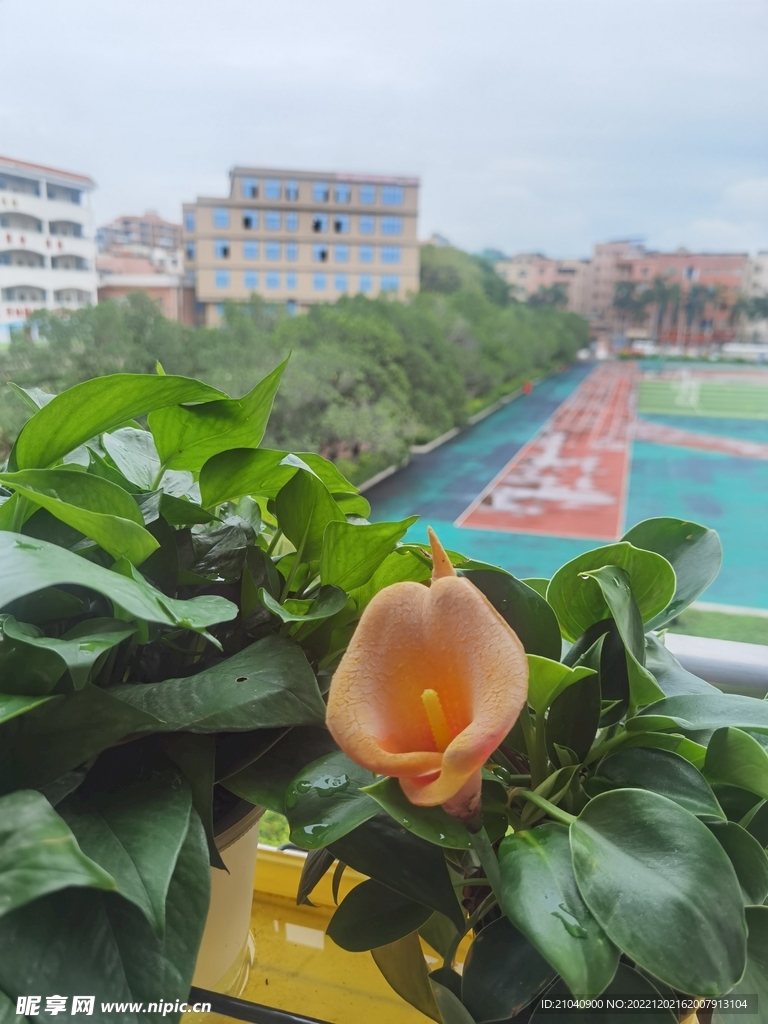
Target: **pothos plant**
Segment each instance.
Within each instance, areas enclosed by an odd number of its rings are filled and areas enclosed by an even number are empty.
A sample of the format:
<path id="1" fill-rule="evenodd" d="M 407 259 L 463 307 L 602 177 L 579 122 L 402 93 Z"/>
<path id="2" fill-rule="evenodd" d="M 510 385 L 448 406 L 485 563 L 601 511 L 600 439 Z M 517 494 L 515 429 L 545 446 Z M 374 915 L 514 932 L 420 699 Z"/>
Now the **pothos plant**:
<path id="1" fill-rule="evenodd" d="M 185 999 L 208 908 L 210 866 L 219 867 L 215 823 L 253 804 L 287 814 L 294 843 L 308 850 L 299 899 L 335 864 L 335 887 L 346 864 L 369 877 L 343 900 L 329 925 L 330 938 L 349 950 L 368 950 L 398 993 L 444 1024 L 547 1018 L 535 1006 L 540 993 L 768 994 L 768 858 L 768 703 L 719 691 L 686 672 L 666 650 L 657 631 L 701 593 L 719 569 L 720 545 L 713 531 L 675 519 L 656 519 L 567 564 L 550 580 L 525 580 L 433 545 L 402 543 L 413 520 L 370 524 L 368 503 L 331 463 L 312 453 L 288 453 L 260 447 L 282 365 L 239 400 L 199 382 L 165 375 L 117 375 L 86 382 L 57 397 L 16 389 L 34 409 L 0 476 L 0 1019 L 15 1021 L 16 996 L 29 993 L 94 994 L 101 1002 Z M 421 940 L 444 962 L 428 976 Z M 455 970 L 459 945 L 470 942 L 462 975 Z M 126 1010 L 101 1019 L 134 1022 Z"/>

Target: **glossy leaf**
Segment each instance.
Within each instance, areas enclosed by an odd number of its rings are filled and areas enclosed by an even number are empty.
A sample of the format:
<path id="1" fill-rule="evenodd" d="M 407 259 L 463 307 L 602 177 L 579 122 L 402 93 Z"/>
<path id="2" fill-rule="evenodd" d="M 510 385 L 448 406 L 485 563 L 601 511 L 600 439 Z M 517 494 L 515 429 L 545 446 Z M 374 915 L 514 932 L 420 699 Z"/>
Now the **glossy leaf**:
<path id="1" fill-rule="evenodd" d="M 559 662 L 544 657 L 528 654 L 529 682 L 528 703 L 538 715 L 543 715 L 557 697 L 566 689 L 584 678 L 595 675 L 594 670 L 584 667 L 573 669 Z"/>
<path id="2" fill-rule="evenodd" d="M 305 859 L 300 878 L 296 896 L 297 907 L 303 904 L 311 905 L 309 898 L 313 890 L 336 861 L 333 855 L 326 848 L 320 848 L 309 851 Z"/>
<path id="3" fill-rule="evenodd" d="M 613 707 L 601 713 L 601 726 L 614 724 L 623 718 L 629 706 L 630 697 L 629 676 L 626 651 L 614 619 L 606 619 L 593 625 L 573 644 L 563 657 L 563 663 L 572 667 L 589 667 L 598 671 L 602 702 L 613 702 Z"/>
<path id="4" fill-rule="evenodd" d="M 11 694 L 0 694 L 0 724 L 11 720 L 43 704 L 52 698 L 45 696 L 27 696 Z"/>
<path id="5" fill-rule="evenodd" d="M 516 929 L 507 918 L 501 918 L 484 927 L 475 937 L 467 954 L 462 975 L 462 999 L 474 1019 L 479 1022 L 506 1020 L 516 1015 L 553 981 L 557 973 L 521 932 Z"/>
<path id="6" fill-rule="evenodd" d="M 731 991 L 730 996 L 736 998 L 748 996 L 757 997 L 759 1011 L 768 1004 L 768 907 L 748 907 L 745 912 L 749 933 L 746 971 L 741 979 Z M 712 1024 L 740 1024 L 749 1019 L 743 1012 L 722 1010 L 716 1010 L 712 1019 Z"/>
<path id="7" fill-rule="evenodd" d="M 356 588 L 351 595 L 354 599 L 359 611 L 363 610 L 376 594 L 386 587 L 398 582 L 409 580 L 417 582 L 422 582 L 429 579 L 431 575 L 431 569 L 409 551 L 398 549 L 387 556 L 368 582 L 360 588 Z"/>
<path id="8" fill-rule="evenodd" d="M 176 733 L 163 736 L 161 742 L 163 750 L 182 773 L 191 793 L 192 804 L 200 819 L 205 831 L 211 866 L 223 870 L 227 870 L 215 841 L 213 813 L 213 792 L 216 779 L 216 736 L 208 734 Z"/>
<path id="9" fill-rule="evenodd" d="M 320 577 L 323 584 L 330 584 L 347 591 L 364 585 L 418 517 L 412 516 L 402 521 L 359 525 L 338 521 L 330 522 L 325 532 L 320 562 Z"/>
<path id="10" fill-rule="evenodd" d="M 749 791 L 764 799 L 768 799 L 768 735 L 756 733 L 754 736 L 741 729 L 733 727 L 725 727 L 714 731 L 708 746 L 704 769 L 705 774 L 712 782 L 738 787 Z"/>
<path id="11" fill-rule="evenodd" d="M 81 849 L 68 825 L 41 794 L 28 790 L 20 790 L 0 798 L 0 917 L 49 893 L 72 886 L 115 890 L 115 882 L 111 875 Z"/>
<path id="12" fill-rule="evenodd" d="M 402 998 L 428 1017 L 443 1024 L 429 981 L 426 965 L 417 934 L 412 932 L 394 942 L 371 950 L 372 956 L 378 968 L 393 990 Z"/>
<path id="13" fill-rule="evenodd" d="M 29 420 L 22 429 L 14 449 L 14 469 L 40 468 L 50 466 L 83 443 L 134 418 L 164 407 L 181 403 L 208 402 L 226 397 L 222 392 L 198 381 L 183 377 L 140 374 L 116 374 L 95 378 L 74 386 L 56 397 Z"/>
<path id="14" fill-rule="evenodd" d="M 156 490 L 161 461 L 151 432 L 126 426 L 111 433 L 103 433 L 101 440 L 104 448 L 123 477 L 138 490 L 149 492 Z"/>
<path id="15" fill-rule="evenodd" d="M 528 654 L 559 661 L 561 651 L 561 637 L 556 615 L 550 605 L 533 589 L 507 572 L 491 570 L 464 570 L 460 568 L 458 574 L 468 577 L 481 591 L 516 633 Z"/>
<path id="16" fill-rule="evenodd" d="M 582 574 L 611 565 L 625 570 L 629 576 L 632 593 L 639 609 L 643 622 L 648 622 L 669 604 L 675 589 L 675 574 L 670 564 L 660 555 L 637 548 L 625 541 L 586 552 L 569 562 L 554 574 L 547 590 L 547 600 L 553 607 L 566 637 L 574 641 L 592 624 L 606 618 L 608 611 L 602 592 L 595 581 L 582 579 Z"/>
<path id="17" fill-rule="evenodd" d="M 733 866 L 742 889 L 745 905 L 762 905 L 768 895 L 768 856 L 756 838 L 735 822 L 710 823 L 710 829 L 727 854 Z"/>
<path id="18" fill-rule="evenodd" d="M 564 979 L 572 992 L 579 995 L 599 995 L 608 985 L 616 970 L 619 953 L 586 905 L 577 886 L 572 866 L 567 827 L 556 823 L 546 823 L 531 830 L 516 833 L 505 838 L 499 850 L 502 889 L 501 900 L 502 909 L 513 924 Z"/>
<path id="19" fill-rule="evenodd" d="M 671 564 L 675 572 L 676 584 L 674 594 L 666 608 L 647 623 L 647 629 L 659 629 L 674 618 L 706 589 L 718 574 L 722 560 L 722 548 L 717 532 L 694 523 L 672 518 L 661 517 L 648 519 L 638 524 L 626 533 L 622 539 L 641 549 L 653 551 L 662 556 Z"/>
<path id="20" fill-rule="evenodd" d="M 331 852 L 351 868 L 378 881 L 392 889 L 445 915 L 459 928 L 464 929 L 464 918 L 452 885 L 442 850 L 412 834 L 399 826 L 387 815 L 380 814 L 331 844 Z"/>
<path id="21" fill-rule="evenodd" d="M 148 621 L 193 628 L 206 626 L 234 618 L 238 607 L 217 595 L 195 597 L 185 601 L 169 599 L 144 581 L 139 582 L 133 575 L 129 578 L 88 561 L 53 544 L 6 532 L 0 532 L 0 563 L 4 567 L 0 579 L 0 609 L 14 601 L 47 587 L 74 584 L 80 585 L 102 594 L 131 615 Z"/>
<path id="22" fill-rule="evenodd" d="M 158 547 L 157 541 L 144 528 L 142 515 L 134 499 L 119 486 L 96 476 L 69 469 L 32 469 L 19 472 L 0 474 L 0 483 L 45 509 L 58 519 L 93 540 L 115 558 L 126 557 L 135 564 L 140 564 Z"/>
<path id="23" fill-rule="evenodd" d="M 237 581 L 241 576 L 248 548 L 253 545 L 255 537 L 251 526 L 237 516 L 228 516 L 223 522 L 191 535 L 192 561 L 188 568 L 184 568 L 180 575 L 180 581 L 185 582 L 184 578 L 189 572 L 200 578 L 216 581 Z"/>
<path id="24" fill-rule="evenodd" d="M 304 848 L 311 849 L 328 846 L 378 813 L 378 805 L 360 788 L 370 784 L 375 777 L 373 773 L 357 765 L 339 750 L 326 755 L 303 768 L 293 779 L 285 791 L 285 809 L 291 831 L 291 841 Z"/>
<path id="25" fill-rule="evenodd" d="M 545 599 L 550 580 L 547 578 L 525 578 L 520 581 L 525 584 Z"/>
<path id="26" fill-rule="evenodd" d="M 560 760 L 556 752 L 556 746 L 564 747 L 574 752 L 579 762 L 584 761 L 594 742 L 600 721 L 601 709 L 600 678 L 594 673 L 584 675 L 574 683 L 562 691 L 552 702 L 546 722 L 545 731 L 546 745 L 553 763 L 558 764 Z M 585 670 L 574 669 L 569 671 L 576 673 Z"/>
<path id="27" fill-rule="evenodd" d="M 260 604 L 283 622 L 295 622 L 312 621 L 326 619 L 342 610 L 347 602 L 347 593 L 335 586 L 322 586 L 313 600 L 302 601 L 291 599 L 286 600 L 282 605 L 277 601 L 263 588 L 259 588 L 258 595 Z"/>
<path id="28" fill-rule="evenodd" d="M 446 986 L 437 981 L 437 971 L 428 977 L 443 1024 L 475 1024 L 474 1020 L 457 996 Z"/>
<path id="29" fill-rule="evenodd" d="M 620 963 L 613 979 L 603 995 L 604 1005 L 613 996 L 617 1005 L 625 1005 L 627 1000 L 635 997 L 636 1008 L 626 1011 L 602 1008 L 598 1016 L 582 1012 L 575 1015 L 577 1020 L 593 1022 L 599 1020 L 600 1024 L 677 1024 L 678 1016 L 669 1009 L 642 1009 L 643 1005 L 648 1005 L 649 1000 L 658 1000 L 667 993 L 641 974 L 624 963 Z M 564 1016 L 562 1011 L 554 1013 L 537 1007 L 530 1019 L 531 1024 L 564 1024 Z M 545 994 L 546 998 L 551 998 L 556 1001 L 569 998 L 570 994 L 562 980 L 558 980 Z"/>
<path id="30" fill-rule="evenodd" d="M 671 799 L 698 817 L 708 821 L 725 821 L 725 816 L 712 790 L 703 775 L 687 760 L 678 754 L 668 750 L 635 748 L 620 750 L 602 759 L 593 779 L 602 787 L 611 789 L 634 788 L 648 790 Z"/>
<path id="31" fill-rule="evenodd" d="M 154 716 L 163 723 L 156 731 L 218 732 L 224 730 L 240 731 L 281 726 L 318 724 L 323 722 L 325 709 L 314 675 L 301 649 L 289 641 L 273 635 L 256 642 L 235 655 L 192 676 L 150 684 L 126 684 L 110 688 L 109 694 L 130 706 Z"/>
<path id="32" fill-rule="evenodd" d="M 402 895 L 371 879 L 363 882 L 350 891 L 335 912 L 327 928 L 327 934 L 339 947 L 352 952 L 362 952 L 392 943 L 417 930 L 432 914 L 429 908 Z"/>
<path id="33" fill-rule="evenodd" d="M 635 732 L 628 734 L 622 745 L 622 749 L 648 748 L 672 751 L 689 761 L 695 768 L 701 772 L 704 766 L 706 747 L 680 734 L 652 732 Z"/>
<path id="34" fill-rule="evenodd" d="M 365 792 L 390 814 L 395 821 L 416 835 L 439 846 L 456 849 L 471 849 L 471 842 L 466 828 L 460 821 L 450 816 L 440 807 L 418 807 L 410 803 L 404 794 L 397 779 L 386 778 L 365 787 Z"/>
<path id="35" fill-rule="evenodd" d="M 637 964 L 674 988 L 684 992 L 715 996 L 727 993 L 743 974 L 746 955 L 746 931 L 740 886 L 730 860 L 707 826 L 676 803 L 655 793 L 634 789 L 623 789 L 601 794 L 588 803 L 570 829 L 574 872 L 583 898 L 612 941 Z"/>
<path id="36" fill-rule="evenodd" d="M 326 527 L 332 522 L 346 523 L 346 519 L 329 492 L 325 484 L 313 474 L 302 470 L 296 473 L 280 491 L 275 500 L 276 511 L 280 525 L 286 537 L 292 542 L 299 553 L 300 560 L 305 562 L 320 558 Z"/>
<path id="37" fill-rule="evenodd" d="M 82 851 L 113 878 L 118 892 L 142 911 L 158 936 L 165 930 L 165 911 L 168 889 L 189 825 L 191 799 L 189 787 L 184 785 L 176 772 L 169 772 L 115 793 L 93 794 L 88 799 L 75 792 L 58 805 L 58 811 L 71 829 Z"/>
<path id="38" fill-rule="evenodd" d="M 647 634 L 645 638 L 645 666 L 654 677 L 665 697 L 669 697 L 692 693 L 713 693 L 717 692 L 715 687 L 686 670 L 669 651 L 658 637 L 653 634 Z"/>
<path id="39" fill-rule="evenodd" d="M 200 485 L 203 503 L 207 508 L 248 495 L 275 498 L 280 489 L 293 477 L 299 468 L 307 468 L 324 482 L 331 493 L 347 493 L 356 494 L 358 489 L 343 477 L 333 463 L 314 453 L 304 453 L 293 455 L 286 452 L 267 449 L 250 449 L 241 447 L 215 455 L 203 467 L 200 474 Z"/>
<path id="40" fill-rule="evenodd" d="M 757 732 L 768 733 L 768 702 L 736 694 L 726 694 L 714 690 L 706 694 L 686 694 L 668 697 L 644 709 L 626 724 L 630 731 L 658 731 L 671 730 L 696 733 L 713 732 L 721 727 L 732 726 Z"/>
<path id="41" fill-rule="evenodd" d="M 165 407 L 149 414 L 149 423 L 163 467 L 169 469 L 198 471 L 207 460 L 223 451 L 244 447 L 257 448 L 263 436 L 278 386 L 287 360 L 278 366 L 241 399 L 223 399 L 195 406 L 178 405 Z"/>
<path id="42" fill-rule="evenodd" d="M 53 683 L 68 669 L 75 689 L 81 689 L 88 681 L 92 669 L 102 656 L 135 632 L 134 628 L 116 619 L 92 619 L 83 621 L 58 638 L 46 637 L 38 628 L 25 623 L 18 623 L 12 615 L 3 618 L 1 629 L 5 642 L 0 649 L 0 664 L 6 671 L 23 671 L 25 660 L 35 653 L 43 653 L 59 667 L 50 673 Z M 6 646 L 12 647 L 18 667 L 10 662 Z"/>

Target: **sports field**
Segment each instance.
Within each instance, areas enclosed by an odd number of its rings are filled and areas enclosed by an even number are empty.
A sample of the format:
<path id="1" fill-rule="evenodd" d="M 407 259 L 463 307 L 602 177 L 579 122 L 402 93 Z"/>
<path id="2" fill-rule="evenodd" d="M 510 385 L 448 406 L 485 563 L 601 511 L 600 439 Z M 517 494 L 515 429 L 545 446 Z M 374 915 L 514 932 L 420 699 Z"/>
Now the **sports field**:
<path id="1" fill-rule="evenodd" d="M 426 539 L 426 524 L 432 524 L 448 547 L 503 566 L 521 577 L 549 577 L 560 564 L 599 543 L 615 540 L 631 525 L 647 517 L 668 515 L 699 522 L 719 530 L 725 551 L 724 567 L 704 599 L 730 606 L 768 609 L 768 372 L 761 368 L 684 367 L 659 369 L 658 364 L 614 363 L 578 365 L 541 383 L 533 390 L 428 454 L 415 456 L 409 465 L 368 492 L 376 521 L 417 513 L 423 518 L 410 530 L 412 539 Z M 656 404 L 645 402 L 648 386 Z"/>

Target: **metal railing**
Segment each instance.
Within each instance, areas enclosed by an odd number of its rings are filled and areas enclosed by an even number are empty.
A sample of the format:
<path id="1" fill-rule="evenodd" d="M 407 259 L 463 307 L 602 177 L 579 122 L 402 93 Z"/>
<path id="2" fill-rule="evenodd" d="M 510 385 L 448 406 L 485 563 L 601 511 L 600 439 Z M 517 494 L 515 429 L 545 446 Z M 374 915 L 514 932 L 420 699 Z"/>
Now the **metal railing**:
<path id="1" fill-rule="evenodd" d="M 200 988 L 193 987 L 190 992 L 190 1001 L 210 1003 L 212 1012 L 251 1024 L 330 1024 L 316 1018 L 277 1009 Z"/>

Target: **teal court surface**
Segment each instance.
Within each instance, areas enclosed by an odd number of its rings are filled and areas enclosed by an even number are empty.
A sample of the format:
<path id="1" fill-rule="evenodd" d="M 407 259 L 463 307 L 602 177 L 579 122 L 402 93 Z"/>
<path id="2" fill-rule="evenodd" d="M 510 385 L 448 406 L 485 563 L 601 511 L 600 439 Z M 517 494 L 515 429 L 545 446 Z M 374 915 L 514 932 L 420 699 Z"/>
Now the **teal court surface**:
<path id="1" fill-rule="evenodd" d="M 749 608 L 768 609 L 768 368 L 730 365 L 649 363 L 580 364 L 541 382 L 530 395 L 522 396 L 427 454 L 415 455 L 410 464 L 366 492 L 374 521 L 397 519 L 416 513 L 421 517 L 407 539 L 425 541 L 427 524 L 435 528 L 446 547 L 501 566 L 521 577 L 549 577 L 562 563 L 591 548 L 612 541 L 641 519 L 666 515 L 696 521 L 719 531 L 725 552 L 721 573 L 702 598 L 707 601 Z"/>

